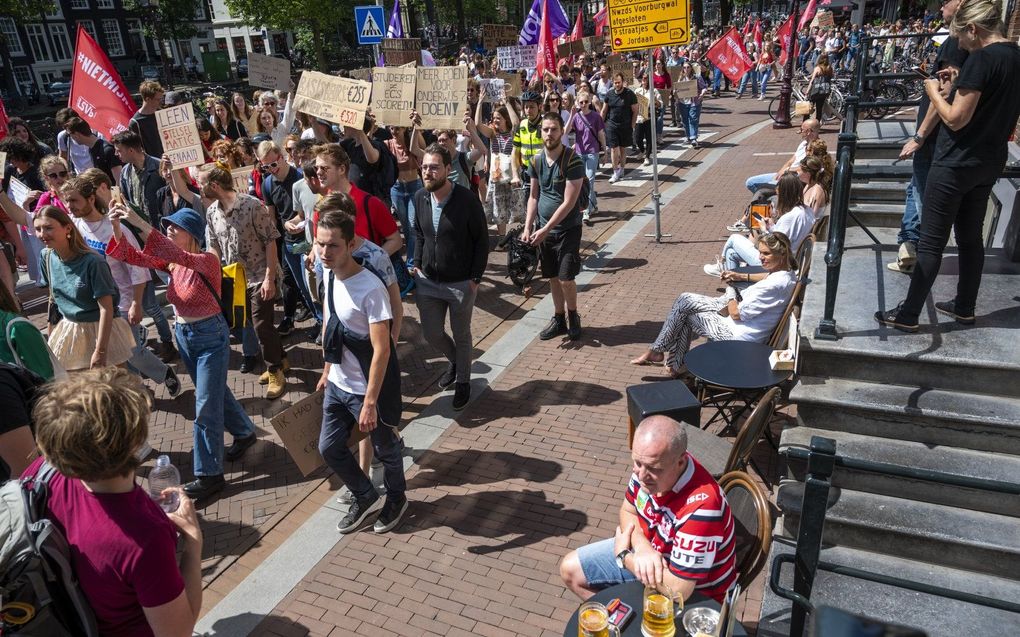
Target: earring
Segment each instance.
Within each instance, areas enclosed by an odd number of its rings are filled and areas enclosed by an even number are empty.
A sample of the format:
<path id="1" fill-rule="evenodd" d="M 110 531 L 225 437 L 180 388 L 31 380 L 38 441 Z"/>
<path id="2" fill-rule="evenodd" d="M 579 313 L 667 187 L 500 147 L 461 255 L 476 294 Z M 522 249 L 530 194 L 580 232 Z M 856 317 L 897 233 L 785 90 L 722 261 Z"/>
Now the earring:
<path id="1" fill-rule="evenodd" d="M 66 237 L 69 241 L 71 239 L 71 235 L 69 234 L 67 234 Z"/>

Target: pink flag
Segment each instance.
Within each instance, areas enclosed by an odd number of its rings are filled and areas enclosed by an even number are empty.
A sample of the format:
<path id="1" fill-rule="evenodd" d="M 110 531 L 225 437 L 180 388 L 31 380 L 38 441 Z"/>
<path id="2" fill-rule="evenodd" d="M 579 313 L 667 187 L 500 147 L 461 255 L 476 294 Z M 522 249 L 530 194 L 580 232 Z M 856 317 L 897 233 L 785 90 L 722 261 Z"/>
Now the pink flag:
<path id="1" fill-rule="evenodd" d="M 791 42 L 793 17 L 792 13 L 784 22 L 777 31 L 776 35 L 780 42 L 782 51 L 780 57 L 780 65 L 785 65 L 790 51 L 794 51 L 793 55 L 795 55 L 796 39 Z"/>
<path id="2" fill-rule="evenodd" d="M 570 36 L 571 41 L 581 40 L 583 37 L 583 7 L 579 7 L 577 16 L 573 30 Z"/>
<path id="3" fill-rule="evenodd" d="M 736 27 L 732 27 L 708 49 L 706 56 L 723 74 L 733 82 L 738 82 L 745 73 L 752 68 L 753 63 L 746 50 L 739 32 Z"/>
<path id="4" fill-rule="evenodd" d="M 755 21 L 753 35 L 753 39 L 755 46 L 756 51 L 759 55 L 762 51 L 762 39 L 763 37 L 760 18 Z"/>
<path id="5" fill-rule="evenodd" d="M 607 7 L 604 7 L 592 17 L 595 25 L 595 34 L 600 37 L 605 27 L 608 19 Z"/>
<path id="6" fill-rule="evenodd" d="M 811 0 L 800 19 L 798 27 L 798 31 L 805 28 L 812 20 L 817 10 L 817 0 Z"/>

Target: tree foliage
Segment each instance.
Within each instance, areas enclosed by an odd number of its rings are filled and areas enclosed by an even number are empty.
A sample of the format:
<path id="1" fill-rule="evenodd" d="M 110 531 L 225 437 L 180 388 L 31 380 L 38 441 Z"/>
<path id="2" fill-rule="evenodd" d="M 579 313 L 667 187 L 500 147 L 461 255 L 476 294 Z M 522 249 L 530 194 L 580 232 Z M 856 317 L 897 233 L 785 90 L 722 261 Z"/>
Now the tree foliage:
<path id="1" fill-rule="evenodd" d="M 124 4 L 126 9 L 133 11 L 146 18 L 141 21 L 143 34 L 160 42 L 164 40 L 175 40 L 189 38 L 197 33 L 194 23 L 195 14 L 201 0 L 161 0 L 157 3 L 153 4 L 144 0 L 125 0 Z"/>
<path id="2" fill-rule="evenodd" d="M 336 39 L 338 32 L 353 33 L 353 10 L 354 2 L 350 0 L 248 0 L 226 0 L 228 9 L 248 25 L 257 28 L 264 26 L 272 29 L 285 30 L 307 29 L 310 33 L 318 68 L 326 69 L 325 38 Z"/>

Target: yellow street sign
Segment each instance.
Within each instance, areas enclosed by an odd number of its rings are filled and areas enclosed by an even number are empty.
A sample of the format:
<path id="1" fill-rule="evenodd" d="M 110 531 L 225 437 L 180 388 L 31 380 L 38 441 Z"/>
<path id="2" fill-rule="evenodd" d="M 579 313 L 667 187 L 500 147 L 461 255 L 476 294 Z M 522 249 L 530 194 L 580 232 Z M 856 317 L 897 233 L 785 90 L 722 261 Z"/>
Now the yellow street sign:
<path id="1" fill-rule="evenodd" d="M 609 25 L 611 29 L 612 49 L 617 52 L 640 50 L 662 46 L 672 46 L 689 42 L 688 18 L 689 14 L 688 0 L 608 0 Z"/>

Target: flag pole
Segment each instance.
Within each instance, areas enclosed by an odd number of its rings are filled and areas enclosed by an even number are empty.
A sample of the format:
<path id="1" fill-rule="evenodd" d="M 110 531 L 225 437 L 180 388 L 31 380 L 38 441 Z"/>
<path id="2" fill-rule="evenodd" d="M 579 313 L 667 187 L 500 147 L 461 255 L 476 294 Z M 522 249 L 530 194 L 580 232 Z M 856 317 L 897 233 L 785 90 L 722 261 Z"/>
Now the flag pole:
<path id="1" fill-rule="evenodd" d="M 776 117 L 773 125 L 773 129 L 787 129 L 792 127 L 790 112 L 792 92 L 792 84 L 795 65 L 795 59 L 799 42 L 799 18 L 800 0 L 793 0 L 792 19 L 790 25 L 789 41 L 787 47 L 787 59 L 785 71 L 780 91 Z"/>
<path id="2" fill-rule="evenodd" d="M 661 221 L 660 198 L 658 172 L 657 143 L 657 126 L 655 101 L 657 94 L 654 84 L 654 48 L 649 48 L 648 53 L 649 58 L 646 76 L 648 82 L 649 110 L 648 114 L 651 133 L 652 176 L 653 182 L 651 198 L 653 205 L 655 228 L 654 234 L 649 234 L 644 236 L 654 238 L 656 243 L 661 243 L 662 237 L 670 238 L 672 234 L 663 234 L 661 230 Z"/>

